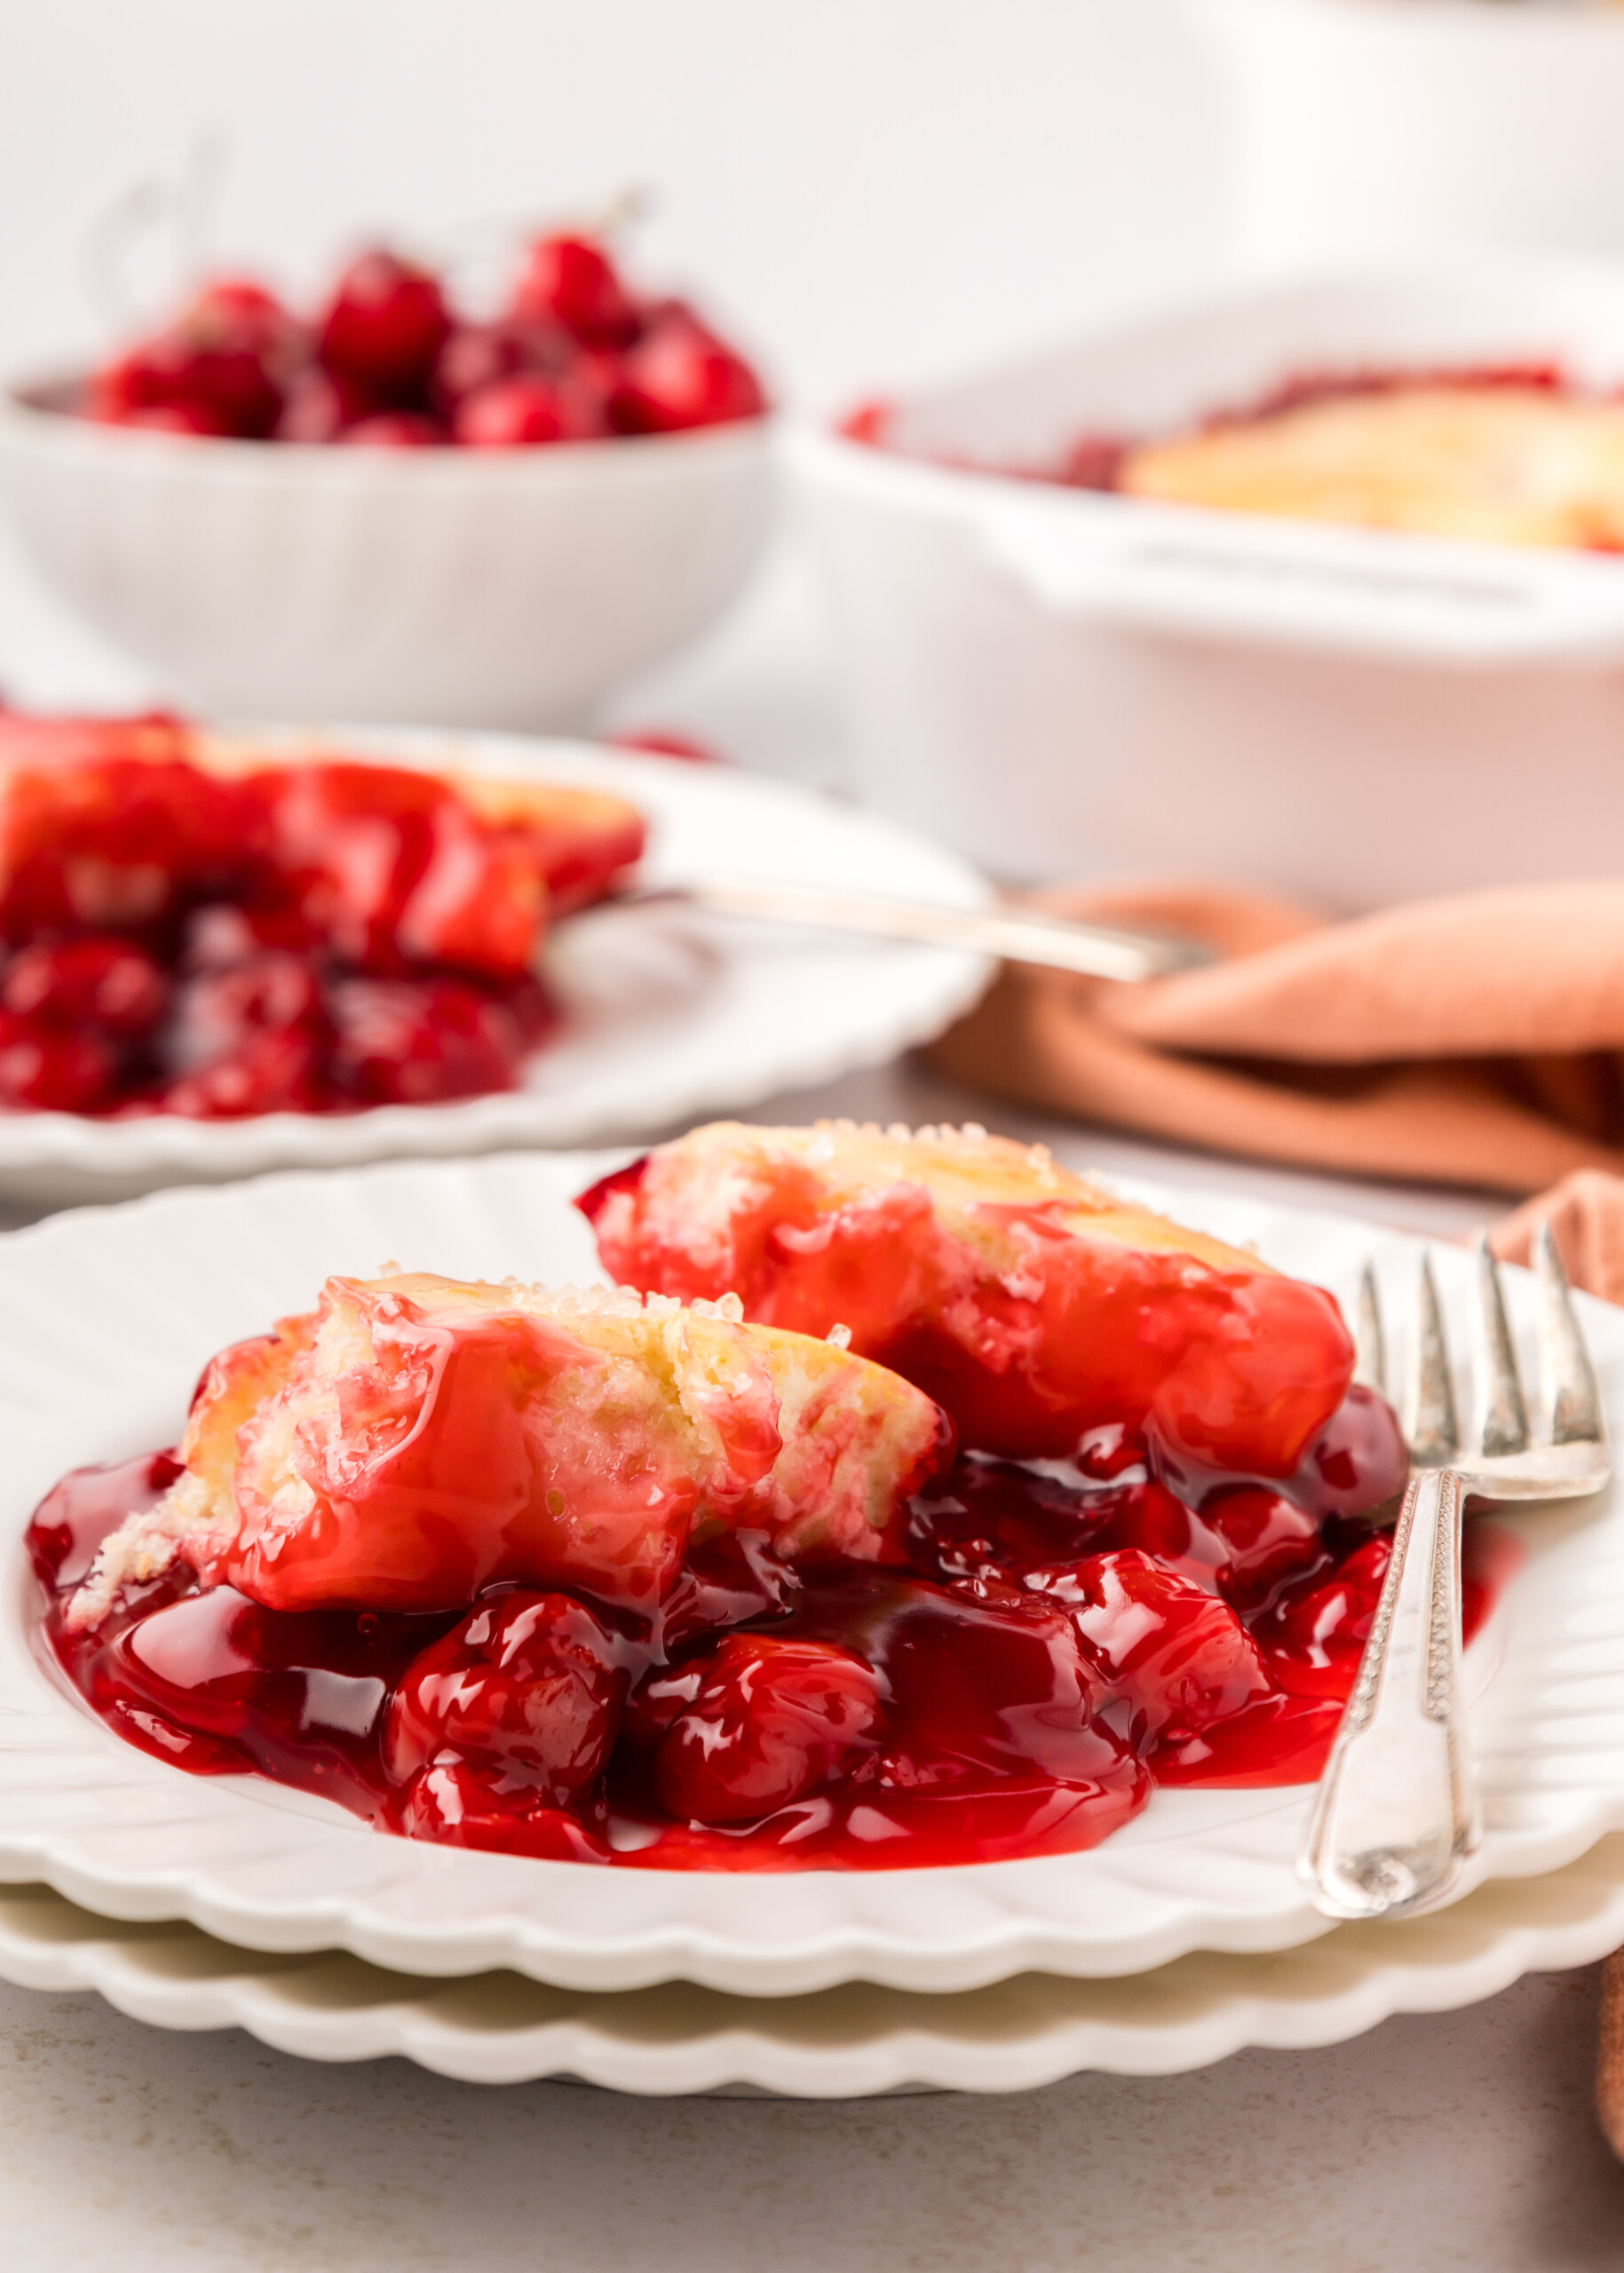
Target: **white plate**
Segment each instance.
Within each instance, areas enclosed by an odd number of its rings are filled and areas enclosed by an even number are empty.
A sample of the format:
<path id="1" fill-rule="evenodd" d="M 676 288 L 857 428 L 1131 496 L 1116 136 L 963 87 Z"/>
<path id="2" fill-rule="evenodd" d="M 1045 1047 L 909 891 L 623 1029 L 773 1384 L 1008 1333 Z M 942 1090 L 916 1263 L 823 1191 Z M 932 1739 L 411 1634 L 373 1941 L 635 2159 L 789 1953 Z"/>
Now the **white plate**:
<path id="1" fill-rule="evenodd" d="M 532 1058 L 523 1089 L 433 1106 L 387 1106 L 342 1117 L 281 1113 L 212 1124 L 170 1115 L 118 1123 L 55 1113 L 0 1113 L 0 1195 L 45 1206 L 115 1197 L 172 1183 L 240 1177 L 289 1166 L 345 1166 L 396 1156 L 464 1154 L 514 1146 L 579 1144 L 649 1135 L 688 1121 L 747 1106 L 781 1089 L 825 1082 L 931 1037 L 978 995 L 991 968 L 984 959 L 957 952 L 708 918 L 692 911 L 651 909 L 590 914 L 564 924 L 549 952 L 549 973 L 569 1013 L 566 1031 Z M 728 769 L 622 754 L 560 741 L 343 727 L 332 733 L 336 746 L 410 763 L 598 786 L 630 798 L 653 824 L 646 875 L 651 883 L 711 873 L 867 886 L 962 907 L 983 905 L 988 888 L 963 860 L 904 828 L 783 783 Z"/>
<path id="2" fill-rule="evenodd" d="M 621 2092 L 658 2095 L 708 2092 L 833 2099 L 919 2089 L 1002 2092 L 1036 2088 L 1086 2070 L 1159 2076 L 1200 2068 L 1248 2046 L 1302 2049 L 1343 2042 L 1396 2013 L 1450 2011 L 1495 1993 L 1526 1972 L 1585 1965 L 1624 1942 L 1624 1842 L 1613 1838 L 1557 1873 L 1485 1886 L 1445 1913 L 1384 1926 L 1343 1926 L 1303 1949 L 1254 1957 L 1194 1953 L 1152 1972 L 1104 1982 L 1028 1974 L 960 1995 L 929 1995 L 859 1984 L 792 1999 L 740 1999 L 684 1983 L 603 1995 L 548 1987 L 508 1971 L 427 1984 L 337 1952 L 269 1958 L 234 1948 L 183 1922 L 121 1927 L 37 1886 L 0 1891 L 0 1978 L 39 1991 L 96 1990 L 118 2009 L 147 2024 L 189 2031 L 237 2026 L 281 2052 L 335 2062 L 400 2055 L 439 2073 L 489 2085 L 565 2076 Z"/>
<path id="3" fill-rule="evenodd" d="M 931 1992 L 970 1989 L 1029 1971 L 1106 1976 L 1158 1967 L 1193 1949 L 1255 1952 L 1294 1946 L 1329 1930 L 1297 1886 L 1292 1862 L 1308 1806 L 1305 1790 L 1161 1793 L 1129 1827 L 1089 1853 L 945 1870 L 752 1875 L 619 1871 L 460 1851 L 376 1834 L 338 1810 L 256 1778 L 194 1778 L 122 1745 L 49 1672 L 30 1649 L 21 1552 L 0 1616 L 0 1878 L 44 1880 L 91 1909 L 128 1919 L 183 1917 L 244 1947 L 283 1952 L 337 1947 L 396 1969 L 446 1976 L 507 1966 L 557 1985 L 604 1992 L 681 1979 L 744 1995 L 791 1995 L 859 1979 Z M 201 1363 L 216 1348 L 307 1302 L 327 1272 L 372 1270 L 384 1257 L 460 1274 L 580 1279 L 593 1271 L 590 1239 L 566 1197 L 608 1164 L 604 1156 L 543 1156 L 280 1176 L 229 1190 L 171 1192 L 114 1209 L 57 1218 L 0 1241 L 0 1441 L 7 1449 L 0 1519 L 16 1537 L 42 1493 L 67 1467 L 170 1441 Z M 1472 1656 L 1483 1693 L 1471 1719 L 1486 1801 L 1487 1835 L 1465 1886 L 1560 1868 L 1624 1821 L 1624 1496 L 1616 1489 L 1588 1503 L 1503 1518 L 1526 1542 L 1528 1560 Z M 1373 1240 L 1368 1225 L 1184 1192 L 1176 1204 L 1205 1228 L 1346 1291 Z M 1586 1319 L 1614 1426 L 1624 1418 L 1624 1312 L 1587 1303 Z M 1439 1255 L 1445 1300 L 1466 1306 L 1470 1257 Z M 1402 1271 L 1417 1243 L 1393 1234 L 1374 1239 L 1384 1269 Z M 1524 1322 L 1531 1281 L 1517 1273 L 1513 1319 Z"/>

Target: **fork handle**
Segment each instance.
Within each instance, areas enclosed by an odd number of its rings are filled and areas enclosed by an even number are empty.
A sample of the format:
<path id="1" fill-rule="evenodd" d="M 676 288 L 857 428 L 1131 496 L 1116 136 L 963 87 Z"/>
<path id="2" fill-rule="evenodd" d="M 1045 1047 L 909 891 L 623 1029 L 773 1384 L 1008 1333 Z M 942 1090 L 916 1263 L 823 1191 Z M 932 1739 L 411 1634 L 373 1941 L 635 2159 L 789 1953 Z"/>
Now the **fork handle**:
<path id="1" fill-rule="evenodd" d="M 1418 1470 L 1411 1478 L 1395 1528 L 1391 1558 L 1358 1676 L 1319 1786 L 1297 1868 L 1320 1909 L 1338 1918 L 1367 1919 L 1420 1909 L 1446 1891 L 1480 1839 L 1480 1822 L 1462 1723 L 1460 1553 L 1463 1485 L 1460 1473 L 1446 1468 Z"/>

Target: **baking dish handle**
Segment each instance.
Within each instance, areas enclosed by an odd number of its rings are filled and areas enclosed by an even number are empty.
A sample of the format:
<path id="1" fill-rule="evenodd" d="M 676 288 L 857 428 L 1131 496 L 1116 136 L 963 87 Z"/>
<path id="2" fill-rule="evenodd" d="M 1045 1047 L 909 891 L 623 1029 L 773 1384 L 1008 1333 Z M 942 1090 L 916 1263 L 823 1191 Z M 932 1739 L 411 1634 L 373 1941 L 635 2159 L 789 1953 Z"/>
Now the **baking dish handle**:
<path id="1" fill-rule="evenodd" d="M 990 565 L 1051 613 L 1168 635 L 1271 647 L 1466 666 L 1624 661 L 1624 561 L 1541 550 L 1438 543 L 1431 539 L 1152 506 L 1107 498 L 1028 498 L 984 511 L 979 533 Z"/>

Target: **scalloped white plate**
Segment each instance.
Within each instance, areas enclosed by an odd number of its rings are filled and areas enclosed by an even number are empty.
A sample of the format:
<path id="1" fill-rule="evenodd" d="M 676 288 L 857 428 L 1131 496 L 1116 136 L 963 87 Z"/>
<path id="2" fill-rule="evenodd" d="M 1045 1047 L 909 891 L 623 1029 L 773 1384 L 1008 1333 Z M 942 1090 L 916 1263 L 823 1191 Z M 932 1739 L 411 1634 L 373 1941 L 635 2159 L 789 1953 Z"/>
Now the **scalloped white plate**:
<path id="1" fill-rule="evenodd" d="M 0 1977 L 40 1991 L 95 1990 L 123 2013 L 150 2024 L 189 2031 L 238 2026 L 279 2051 L 332 2062 L 400 2055 L 443 2075 L 489 2085 L 562 2077 L 639 2095 L 711 2093 L 831 2098 L 942 2088 L 986 2093 L 1034 2089 L 1086 2070 L 1138 2075 L 1183 2073 L 1249 2046 L 1303 2049 L 1343 2042 L 1398 2012 L 1447 2012 L 1493 1994 L 1526 1972 L 1586 1965 L 1624 1942 L 1624 1841 L 1611 1839 L 1563 1870 L 1525 1881 L 1494 1881 L 1446 1913 L 1384 1926 L 1345 1925 L 1302 1949 L 1254 1957 L 1193 1953 L 1149 1973 L 1100 1982 L 1027 1974 L 977 1991 L 934 1996 L 857 1984 L 791 1999 L 741 1999 L 682 1983 L 608 1994 L 553 1989 L 508 1971 L 427 1984 L 338 1952 L 270 1958 L 234 1948 L 183 1922 L 119 1927 L 36 1885 L 0 1892 Z"/>
<path id="2" fill-rule="evenodd" d="M 649 1136 L 688 1121 L 746 1107 L 781 1089 L 825 1082 L 931 1037 L 978 996 L 991 970 L 986 959 L 958 952 L 709 918 L 696 911 L 657 907 L 591 912 L 562 923 L 547 953 L 547 972 L 566 1011 L 565 1029 L 531 1059 L 524 1089 L 440 1105 L 382 1107 L 342 1117 L 280 1113 L 213 1124 L 171 1116 L 110 1122 L 66 1114 L 0 1112 L 0 1195 L 46 1207 L 121 1197 L 164 1184 L 242 1177 L 284 1167 L 350 1166 L 391 1157 L 463 1155 L 527 1144 L 569 1145 Z M 616 753 L 592 745 L 502 735 L 336 727 L 332 745 L 412 764 L 548 779 L 608 789 L 630 798 L 651 820 L 651 846 L 641 875 L 653 884 L 709 873 L 868 887 L 956 907 L 984 905 L 989 888 L 963 859 L 899 825 L 787 784 L 730 769 Z M 242 738 L 305 747 L 324 738 L 310 731 L 242 727 Z"/>
<path id="3" fill-rule="evenodd" d="M 194 1778 L 121 1745 L 55 1678 L 30 1648 L 26 1573 L 20 1548 L 0 1614 L 0 1879 L 42 1879 L 86 1907 L 128 1919 L 184 1918 L 243 1947 L 283 1952 L 337 1947 L 399 1970 L 448 1976 L 504 1966 L 563 1987 L 606 1992 L 680 1979 L 748 1996 L 797 1994 L 857 1979 L 931 1992 L 970 1989 L 1033 1970 L 1089 1977 L 1142 1971 L 1197 1949 L 1253 1952 L 1292 1947 L 1329 1930 L 1296 1884 L 1292 1861 L 1308 1807 L 1305 1790 L 1161 1793 L 1129 1827 L 1090 1853 L 952 1870 L 746 1875 L 613 1870 L 462 1852 L 376 1834 L 338 1810 L 255 1778 Z M 194 1190 L 55 1219 L 0 1240 L 0 1518 L 15 1540 L 42 1493 L 67 1467 L 170 1440 L 200 1365 L 214 1349 L 305 1303 L 327 1272 L 372 1270 L 385 1257 L 459 1274 L 581 1279 L 595 1270 L 589 1234 L 567 1197 L 610 1164 L 606 1155 L 542 1156 L 275 1176 L 230 1190 Z M 1616 1489 L 1590 1502 L 1499 1517 L 1525 1540 L 1527 1559 L 1469 1661 L 1488 1828 L 1462 1893 L 1489 1877 L 1524 1877 L 1561 1867 L 1624 1822 L 1624 1496 Z M 1176 1206 L 1207 1229 L 1346 1292 L 1373 1244 L 1383 1270 L 1402 1272 L 1418 1243 L 1351 1223 L 1228 1198 L 1179 1194 Z M 1587 1303 L 1584 1311 L 1614 1426 L 1624 1420 L 1624 1312 Z M 1439 1254 L 1445 1300 L 1465 1308 L 1470 1259 Z M 1529 1281 L 1519 1272 L 1511 1287 L 1514 1320 L 1525 1323 Z"/>

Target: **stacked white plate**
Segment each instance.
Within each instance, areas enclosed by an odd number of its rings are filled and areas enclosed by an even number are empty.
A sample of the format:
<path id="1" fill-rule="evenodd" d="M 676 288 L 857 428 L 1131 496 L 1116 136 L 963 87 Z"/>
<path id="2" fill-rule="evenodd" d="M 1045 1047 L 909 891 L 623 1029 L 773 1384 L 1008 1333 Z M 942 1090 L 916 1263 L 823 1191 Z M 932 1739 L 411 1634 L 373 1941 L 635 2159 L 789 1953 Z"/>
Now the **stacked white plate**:
<path id="1" fill-rule="evenodd" d="M 1395 1926 L 1333 1928 L 1308 1905 L 1292 1868 L 1308 1801 L 1303 1789 L 1161 1793 L 1130 1827 L 1090 1853 L 947 1870 L 746 1875 L 611 1871 L 456 1850 L 376 1834 L 338 1809 L 253 1778 L 194 1778 L 125 1747 L 86 1712 L 39 1653 L 19 1539 L 34 1503 L 65 1469 L 173 1440 L 197 1369 L 214 1350 L 300 1306 L 330 1271 L 371 1271 L 384 1258 L 460 1275 L 582 1280 L 598 1275 L 589 1235 L 568 1199 L 623 1155 L 600 1152 L 298 1172 L 58 1217 L 10 1237 L 0 1249 L 0 1423 L 7 1450 L 0 1511 L 14 1560 L 0 1625 L 0 1879 L 18 1889 L 0 1902 L 0 1975 L 44 1986 L 96 1986 L 128 2010 L 175 2027 L 245 2026 L 268 2042 L 329 2059 L 398 2051 L 449 2073 L 493 2080 L 560 2074 L 644 2093 L 749 2087 L 821 2096 L 923 2087 L 1017 2089 L 1087 2066 L 1164 2072 L 1204 2063 L 1247 2043 L 1314 2045 L 1355 2033 L 1390 2012 L 1465 2004 L 1533 1968 L 1586 1962 L 1624 1935 L 1624 1495 L 1503 1518 L 1524 1557 L 1468 1660 L 1488 1829 L 1461 1900 L 1438 1915 Z M 1401 1315 L 1415 1243 L 1333 1218 L 1184 1192 L 1179 1214 L 1347 1295 L 1370 1247 Z M 1614 1422 L 1624 1417 L 1624 1313 L 1587 1303 L 1585 1319 Z M 1444 1299 L 1465 1306 L 1468 1258 L 1441 1255 Z M 1513 1331 L 1532 1326 L 1524 1275 L 1512 1274 Z"/>

